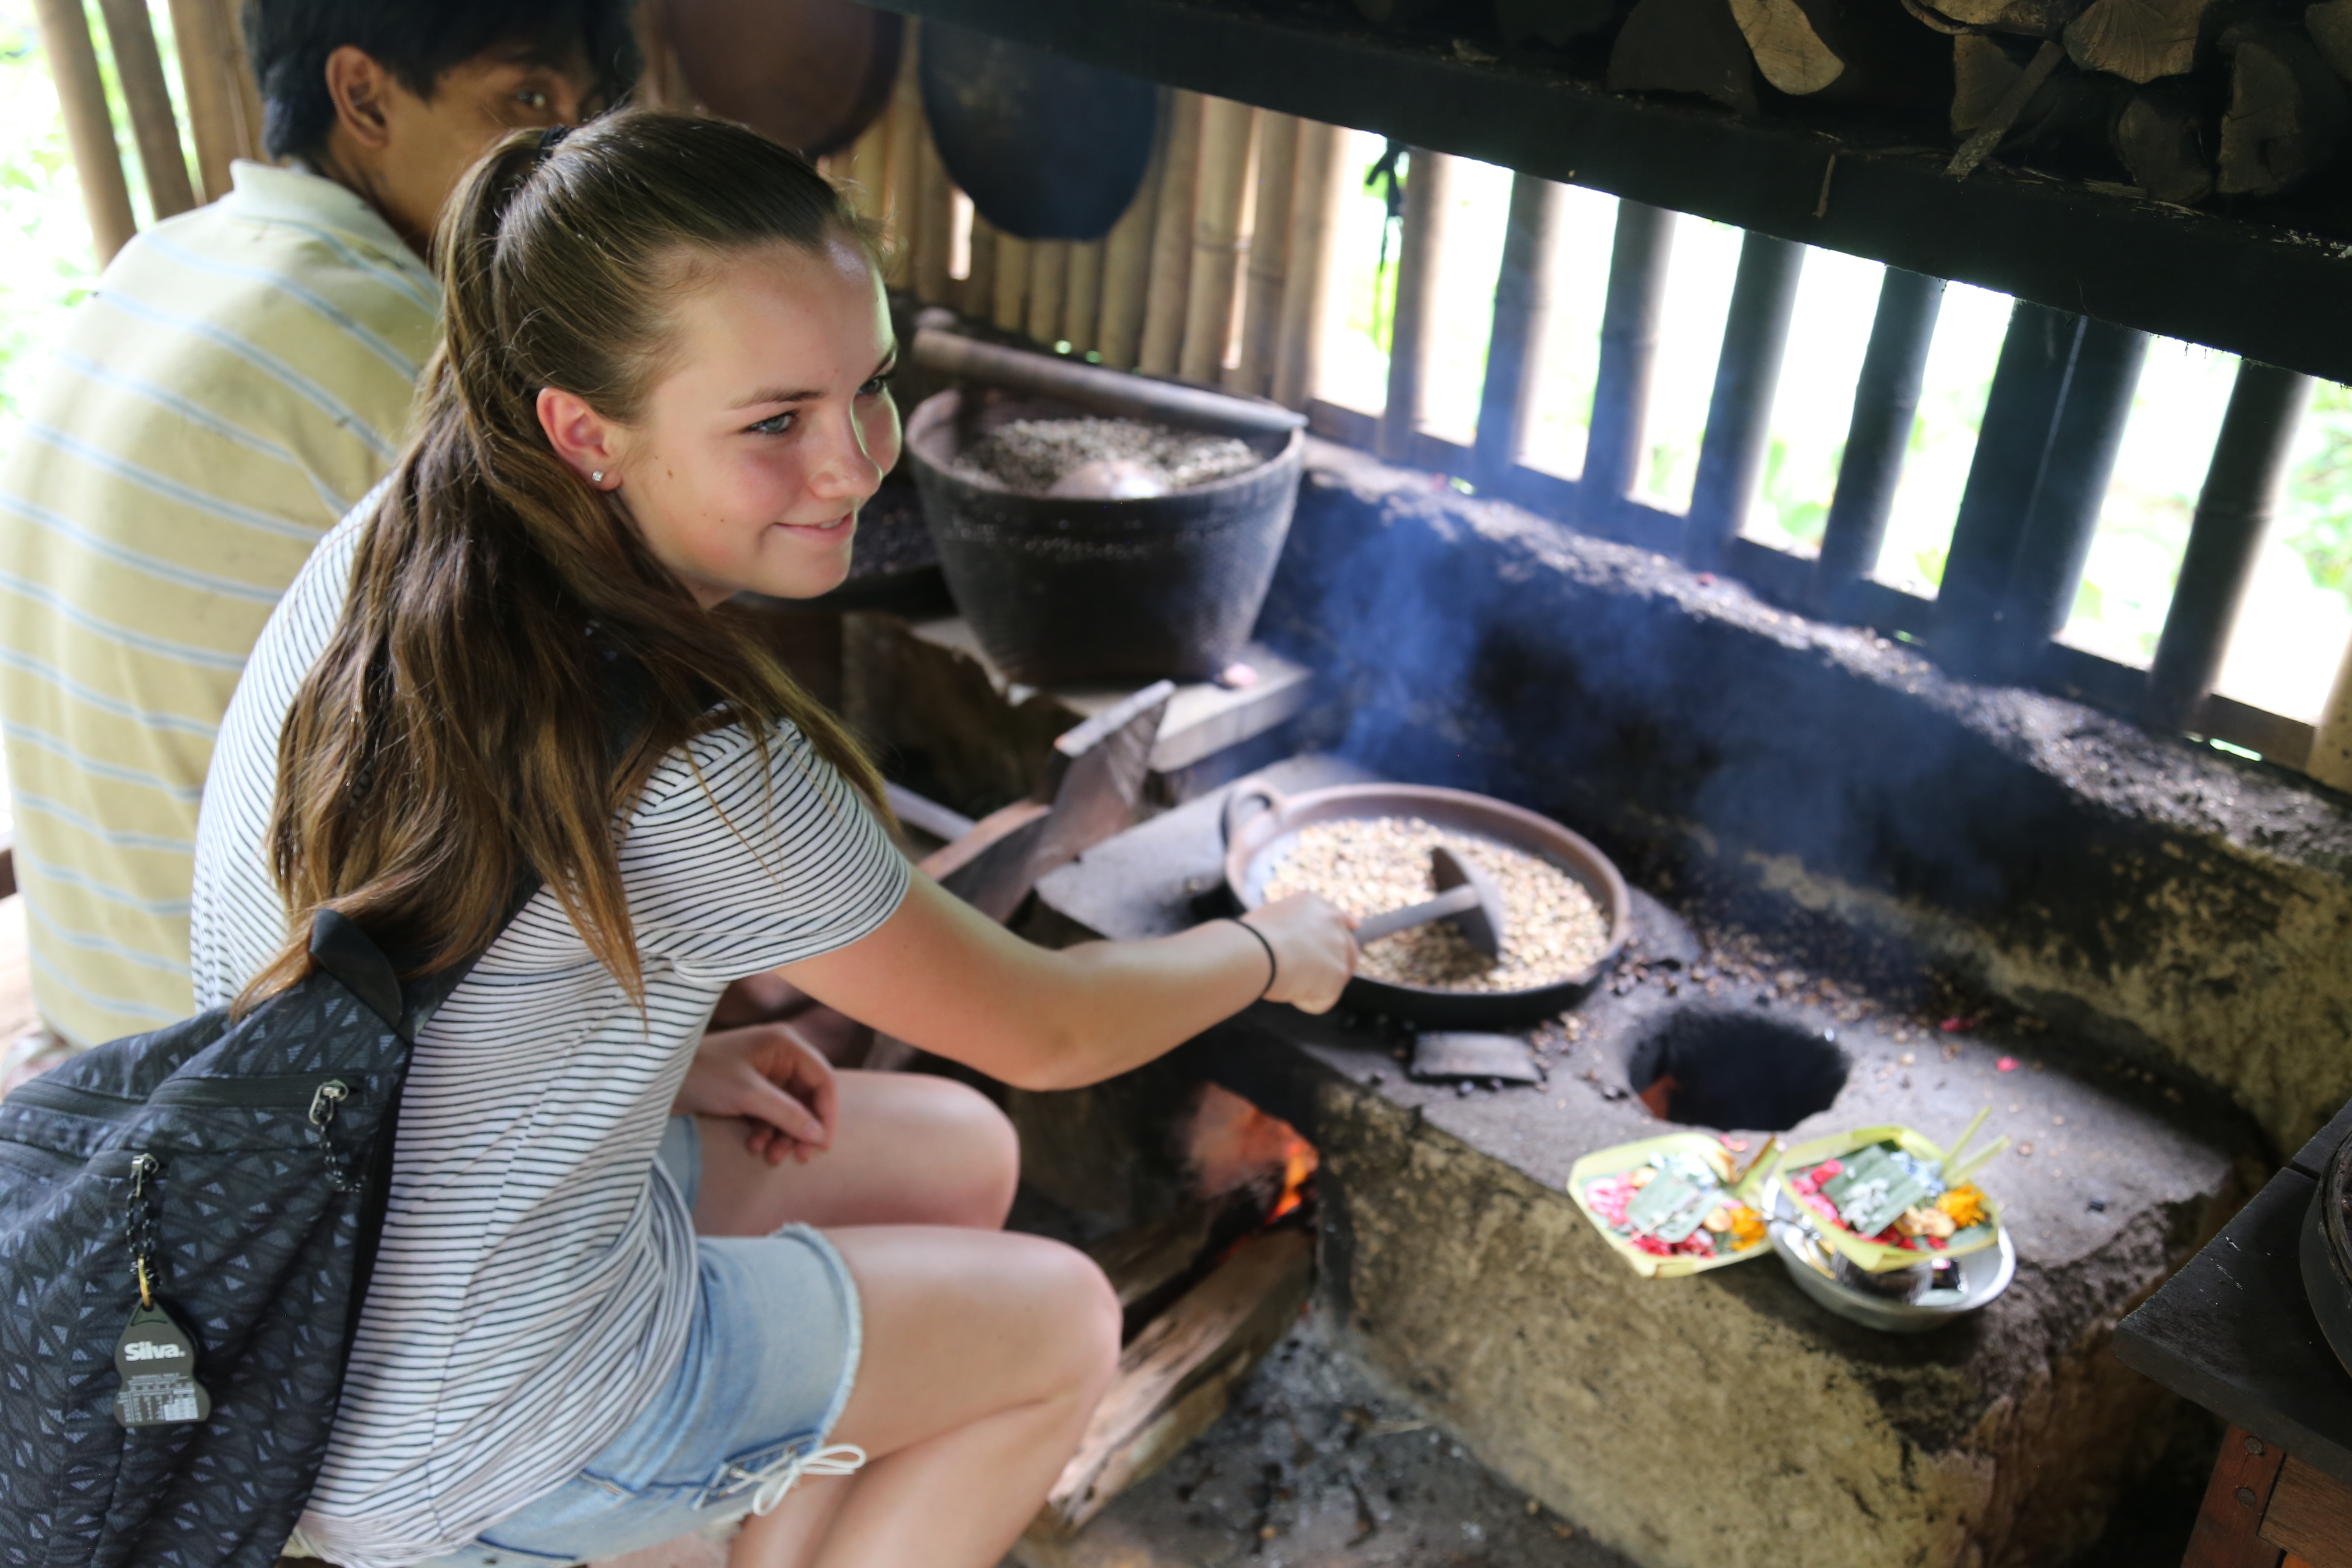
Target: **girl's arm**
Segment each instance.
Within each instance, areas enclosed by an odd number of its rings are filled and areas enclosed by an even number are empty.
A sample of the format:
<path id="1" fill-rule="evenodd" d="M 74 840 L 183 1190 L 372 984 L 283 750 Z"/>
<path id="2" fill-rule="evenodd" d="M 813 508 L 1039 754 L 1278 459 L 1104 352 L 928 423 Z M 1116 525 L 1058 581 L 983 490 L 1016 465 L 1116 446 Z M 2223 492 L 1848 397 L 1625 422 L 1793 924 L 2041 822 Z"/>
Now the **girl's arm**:
<path id="1" fill-rule="evenodd" d="M 1026 1089 L 1070 1089 L 1092 1083 L 1144 1063 L 1246 1007 L 1268 984 L 1268 951 L 1233 921 L 1214 921 L 1174 936 L 1135 942 L 1094 942 L 1054 952 L 1021 940 L 918 872 L 898 910 L 873 932 L 846 947 L 786 966 L 781 973 L 808 994 L 877 1029 Z M 1247 923 L 1270 942 L 1277 963 L 1269 998 L 1318 1013 L 1333 1006 L 1351 970 L 1355 951 L 1349 918 L 1313 896 L 1298 895 L 1249 912 Z"/>

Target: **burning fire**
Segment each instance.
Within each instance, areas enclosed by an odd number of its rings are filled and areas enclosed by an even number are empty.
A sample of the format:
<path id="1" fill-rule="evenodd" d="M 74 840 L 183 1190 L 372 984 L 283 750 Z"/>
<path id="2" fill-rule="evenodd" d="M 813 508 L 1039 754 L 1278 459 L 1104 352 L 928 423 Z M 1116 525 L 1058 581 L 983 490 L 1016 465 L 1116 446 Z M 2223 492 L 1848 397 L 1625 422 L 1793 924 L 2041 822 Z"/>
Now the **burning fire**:
<path id="1" fill-rule="evenodd" d="M 1259 1186 L 1274 1196 L 1265 1218 L 1268 1224 L 1297 1209 L 1319 1163 L 1318 1152 L 1286 1122 L 1264 1113 L 1247 1100 L 1214 1085 L 1206 1085 L 1188 1130 L 1187 1143 L 1197 1194 L 1214 1197 L 1245 1185 Z"/>

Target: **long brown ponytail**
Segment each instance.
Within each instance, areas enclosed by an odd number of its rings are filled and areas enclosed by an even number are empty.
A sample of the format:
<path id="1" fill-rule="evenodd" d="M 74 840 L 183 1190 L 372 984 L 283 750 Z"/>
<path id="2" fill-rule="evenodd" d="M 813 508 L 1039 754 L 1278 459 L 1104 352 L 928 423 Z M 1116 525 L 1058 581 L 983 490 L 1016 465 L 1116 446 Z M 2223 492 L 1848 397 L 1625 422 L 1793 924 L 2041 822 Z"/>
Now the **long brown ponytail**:
<path id="1" fill-rule="evenodd" d="M 779 243 L 814 249 L 858 225 L 830 184 L 799 158 L 740 126 L 681 116 L 635 111 L 612 116 L 562 140 L 520 132 L 485 157 L 456 193 L 436 244 L 447 334 L 420 385 L 419 429 L 358 545 L 350 595 L 332 638 L 299 689 L 282 731 L 269 853 L 292 919 L 289 943 L 244 998 L 265 996 L 309 972 L 305 937 L 314 910 L 335 908 L 427 973 L 478 951 L 494 934 L 523 866 L 535 867 L 604 966 L 639 994 L 643 980 L 614 836 L 656 762 L 699 731 L 740 723 L 762 740 L 786 721 L 871 799 L 879 799 L 879 778 L 837 721 L 797 687 L 732 612 L 702 610 L 605 499 L 552 452 L 533 411 L 540 387 L 570 391 L 611 419 L 629 423 L 664 368 L 665 304 L 728 255 Z M 615 766 L 605 718 L 615 658 L 631 659 L 646 672 L 645 726 Z"/>

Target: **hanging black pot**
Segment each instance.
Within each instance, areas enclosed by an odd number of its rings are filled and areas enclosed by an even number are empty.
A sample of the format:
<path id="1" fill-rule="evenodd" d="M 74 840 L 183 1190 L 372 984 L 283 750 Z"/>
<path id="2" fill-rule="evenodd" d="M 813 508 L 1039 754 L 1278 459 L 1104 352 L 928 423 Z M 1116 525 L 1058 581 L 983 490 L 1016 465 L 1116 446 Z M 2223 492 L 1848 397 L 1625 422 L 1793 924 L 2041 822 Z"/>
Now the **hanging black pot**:
<path id="1" fill-rule="evenodd" d="M 1077 63 L 966 29 L 927 21 L 921 36 L 919 68 L 925 109 L 940 154 L 954 180 L 991 225 L 1017 238 L 1091 240 L 1102 237 L 1128 208 L 1146 175 L 1158 118 L 1158 90 L 1150 82 Z"/>

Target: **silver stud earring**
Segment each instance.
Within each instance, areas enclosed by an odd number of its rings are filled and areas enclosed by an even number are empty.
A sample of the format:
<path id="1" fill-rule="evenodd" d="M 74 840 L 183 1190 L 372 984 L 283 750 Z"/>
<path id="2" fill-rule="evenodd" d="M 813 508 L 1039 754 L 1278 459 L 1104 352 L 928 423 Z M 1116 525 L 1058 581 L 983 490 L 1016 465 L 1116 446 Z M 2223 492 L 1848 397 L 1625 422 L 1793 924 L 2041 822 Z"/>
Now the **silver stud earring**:
<path id="1" fill-rule="evenodd" d="M 591 474 L 592 482 L 601 484 L 604 478 L 604 470 L 594 470 Z"/>

